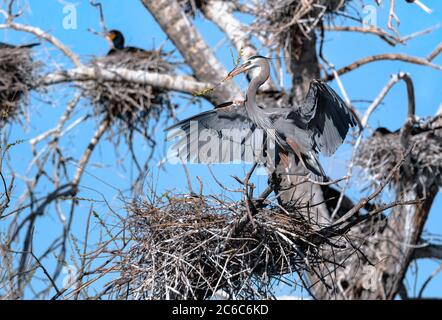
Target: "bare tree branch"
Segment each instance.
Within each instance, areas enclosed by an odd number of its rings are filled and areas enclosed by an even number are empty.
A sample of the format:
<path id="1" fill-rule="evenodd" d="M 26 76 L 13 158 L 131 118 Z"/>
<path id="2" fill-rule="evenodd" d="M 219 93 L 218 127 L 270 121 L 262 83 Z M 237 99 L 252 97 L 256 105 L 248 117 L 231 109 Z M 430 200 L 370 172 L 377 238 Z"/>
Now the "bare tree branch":
<path id="1" fill-rule="evenodd" d="M 435 51 L 427 58 L 420 58 L 403 54 L 383 54 L 375 55 L 363 58 L 356 61 L 345 67 L 338 69 L 337 72 L 338 75 L 342 75 L 354 70 L 362 66 L 373 62 L 382 61 L 399 61 L 430 67 L 440 71 L 442 71 L 442 66 L 437 65 L 432 63 L 432 59 L 439 54 L 442 50 L 442 49 Z M 324 77 L 324 81 L 329 81 L 335 78 L 335 74 L 329 74 Z"/>
<path id="2" fill-rule="evenodd" d="M 193 78 L 188 76 L 163 74 L 132 70 L 121 68 L 104 69 L 98 66 L 94 67 L 83 67 L 62 71 L 54 72 L 43 77 L 39 82 L 40 85 L 48 86 L 68 82 L 99 80 L 100 81 L 124 81 L 149 85 L 162 89 L 180 92 L 190 94 L 200 91 L 209 87 L 213 86 L 213 83 L 201 82 L 197 81 Z"/>
<path id="3" fill-rule="evenodd" d="M 435 244 L 429 243 L 422 246 L 420 246 L 414 249 L 412 259 L 420 259 L 433 258 L 437 259 L 442 260 L 442 245 L 438 244 Z"/>
<path id="4" fill-rule="evenodd" d="M 55 37 L 45 32 L 39 28 L 32 26 L 12 22 L 5 24 L 0 24 L 0 29 L 12 29 L 29 33 L 33 34 L 39 38 L 43 39 L 47 41 L 63 52 L 64 55 L 70 59 L 75 66 L 80 67 L 82 66 L 82 64 L 79 57 L 60 41 Z"/>
<path id="5" fill-rule="evenodd" d="M 86 166 L 91 156 L 93 151 L 104 134 L 109 127 L 110 123 L 109 119 L 103 119 L 102 123 L 99 126 L 89 144 L 78 163 L 77 167 L 78 167 L 74 177 L 72 181 L 73 188 L 76 189 L 79 183 L 84 172 Z"/>
<path id="6" fill-rule="evenodd" d="M 402 72 L 392 75 L 389 81 L 383 88 L 379 94 L 376 98 L 370 105 L 361 120 L 361 124 L 362 128 L 366 128 L 370 116 L 381 103 L 387 94 L 393 86 L 401 80 L 405 81 L 407 85 L 408 101 L 408 117 L 413 117 L 415 112 L 415 108 L 414 93 L 413 87 L 410 76 L 407 73 Z"/>
<path id="7" fill-rule="evenodd" d="M 402 37 L 398 38 L 392 35 L 388 32 L 381 28 L 371 25 L 366 25 L 362 26 L 324 26 L 325 31 L 346 32 L 355 32 L 369 34 L 377 36 L 381 39 L 387 43 L 392 46 L 396 46 L 398 44 L 404 44 L 408 41 L 419 36 L 424 35 L 430 33 L 440 26 L 439 25 Z"/>
<path id="8" fill-rule="evenodd" d="M 418 298 L 421 299 L 424 291 L 425 289 L 432 280 L 436 277 L 438 273 L 442 271 L 442 263 L 439 264 L 439 265 L 425 281 L 420 289 L 418 294 Z"/>

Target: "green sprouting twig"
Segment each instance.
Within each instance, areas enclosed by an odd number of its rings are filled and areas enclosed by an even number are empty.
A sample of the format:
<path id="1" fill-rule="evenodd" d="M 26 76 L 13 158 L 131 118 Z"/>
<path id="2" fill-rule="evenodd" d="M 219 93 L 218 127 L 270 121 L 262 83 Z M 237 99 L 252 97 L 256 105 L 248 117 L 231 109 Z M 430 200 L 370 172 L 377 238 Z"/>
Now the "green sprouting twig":
<path id="1" fill-rule="evenodd" d="M 100 216 L 97 211 L 93 210 L 93 216 L 97 219 L 99 224 L 104 228 L 107 234 L 112 240 L 113 236 L 111 232 L 105 222 Z"/>
<path id="2" fill-rule="evenodd" d="M 18 140 L 14 142 L 6 145 L 5 149 L 4 147 L 0 145 L 0 182 L 2 183 L 4 190 L 4 194 L 6 197 L 6 202 L 4 202 L 0 203 L 0 216 L 6 208 L 8 208 L 9 204 L 11 200 L 10 195 L 9 193 L 12 187 L 12 184 L 9 189 L 8 189 L 5 178 L 2 171 L 2 165 L 3 159 L 10 148 L 16 145 L 20 144 L 24 142 L 24 140 Z M 3 193 L 1 196 L 3 197 Z"/>
<path id="3" fill-rule="evenodd" d="M 195 96 L 201 96 L 210 94 L 214 91 L 215 87 L 208 87 L 210 88 L 205 88 L 201 90 L 193 92 L 192 95 Z"/>
<path id="4" fill-rule="evenodd" d="M 230 50 L 230 52 L 232 60 L 234 67 L 237 65 L 236 62 L 236 60 L 234 56 L 232 48 L 228 49 Z"/>
<path id="5" fill-rule="evenodd" d="M 70 238 L 72 245 L 72 246 L 74 249 L 74 250 L 80 259 L 82 255 L 78 244 L 78 239 L 73 235 L 71 235 Z M 75 261 L 74 259 L 71 260 Z"/>
<path id="6" fill-rule="evenodd" d="M 234 66 L 235 67 L 237 67 L 239 64 L 244 53 L 244 51 L 243 47 L 241 47 L 239 53 L 238 52 L 238 57 L 235 59 L 232 49 L 230 49 L 230 51 L 232 59 Z"/>
<path id="7" fill-rule="evenodd" d="M 60 200 L 68 200 L 79 201 L 96 202 L 102 202 L 101 200 L 97 200 L 89 198 L 79 197 L 65 196 L 59 197 Z"/>
<path id="8" fill-rule="evenodd" d="M 16 145 L 21 144 L 25 141 L 23 140 L 18 140 L 14 142 L 6 145 L 4 152 L 5 153 L 12 147 Z M 1 146 L 0 149 L 1 151 Z"/>
<path id="9" fill-rule="evenodd" d="M 212 87 L 205 88 L 201 90 L 196 91 L 191 94 L 194 96 L 202 96 L 211 94 L 215 89 L 217 87 L 222 83 L 228 78 L 228 74 L 224 79 L 219 82 L 216 86 Z M 238 56 L 236 59 L 231 48 L 230 51 L 232 58 L 234 66 L 235 69 L 239 64 L 243 55 L 244 50 L 243 50 L 242 46 L 238 54 Z"/>

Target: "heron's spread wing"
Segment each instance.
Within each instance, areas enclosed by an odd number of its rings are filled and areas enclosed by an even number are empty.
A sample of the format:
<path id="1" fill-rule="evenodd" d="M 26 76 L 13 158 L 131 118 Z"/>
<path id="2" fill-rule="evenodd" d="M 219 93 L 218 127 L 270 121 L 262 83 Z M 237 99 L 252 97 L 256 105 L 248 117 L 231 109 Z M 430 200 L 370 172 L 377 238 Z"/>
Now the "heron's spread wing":
<path id="1" fill-rule="evenodd" d="M 215 109 L 207 111 L 181 121 L 165 129 L 167 131 L 177 128 L 185 130 L 187 129 L 192 121 L 197 121 L 201 128 L 206 129 L 211 129 L 216 131 L 221 135 L 223 129 L 252 129 L 254 125 L 247 115 L 245 108 L 242 105 L 231 103 L 225 103 L 219 106 L 215 107 Z"/>
<path id="2" fill-rule="evenodd" d="M 328 156 L 333 154 L 336 150 L 343 142 L 348 132 L 349 128 L 357 125 L 358 123 L 355 116 L 352 111 L 348 108 L 346 104 L 334 90 L 326 84 L 318 80 L 315 80 L 311 82 L 309 91 L 304 101 L 292 116 L 302 123 L 309 132 L 313 140 L 313 147 Z"/>
<path id="3" fill-rule="evenodd" d="M 227 103 L 210 111 L 204 112 L 180 122 L 166 129 L 168 131 L 175 129 L 179 129 L 176 135 L 180 137 L 174 147 L 183 157 L 182 149 L 186 148 L 185 156 L 189 160 L 196 158 L 201 150 L 209 143 L 214 142 L 213 136 L 219 140 L 219 149 L 216 151 L 220 153 L 221 162 L 231 161 L 233 159 L 228 159 L 224 158 L 227 154 L 229 158 L 233 153 L 232 148 L 241 148 L 241 157 L 244 152 L 243 146 L 245 140 L 249 139 L 251 135 L 257 128 L 248 117 L 244 106 L 231 103 Z M 207 133 L 211 134 L 211 138 L 207 138 Z M 228 141 L 231 143 L 221 143 Z"/>

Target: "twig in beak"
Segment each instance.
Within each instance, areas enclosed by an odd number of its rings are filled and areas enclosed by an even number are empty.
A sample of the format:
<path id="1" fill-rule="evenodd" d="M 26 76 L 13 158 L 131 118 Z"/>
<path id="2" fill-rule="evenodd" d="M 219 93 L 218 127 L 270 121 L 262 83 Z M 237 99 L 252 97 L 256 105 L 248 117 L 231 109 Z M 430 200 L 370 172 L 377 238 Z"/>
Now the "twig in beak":
<path id="1" fill-rule="evenodd" d="M 219 86 L 226 81 L 231 79 L 237 75 L 245 71 L 246 71 L 245 65 L 238 66 L 240 60 L 243 53 L 243 49 L 241 48 L 239 55 L 236 61 L 234 61 L 235 66 L 233 70 L 228 73 L 226 77 L 219 82 L 219 83 L 212 87 L 206 88 L 195 92 L 191 94 L 194 96 L 201 96 L 206 95 L 211 93 Z M 233 53 L 231 51 L 232 55 L 232 59 L 233 57 Z"/>

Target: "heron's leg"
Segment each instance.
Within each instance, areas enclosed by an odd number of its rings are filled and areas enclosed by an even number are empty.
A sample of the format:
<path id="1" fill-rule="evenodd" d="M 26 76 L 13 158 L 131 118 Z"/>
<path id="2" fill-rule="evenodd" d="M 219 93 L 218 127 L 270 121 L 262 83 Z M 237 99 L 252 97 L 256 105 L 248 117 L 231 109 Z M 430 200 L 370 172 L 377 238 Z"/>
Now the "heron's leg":
<path id="1" fill-rule="evenodd" d="M 282 151 L 280 153 L 279 151 L 279 156 L 281 161 L 286 168 L 289 166 L 289 159 L 288 154 Z"/>

